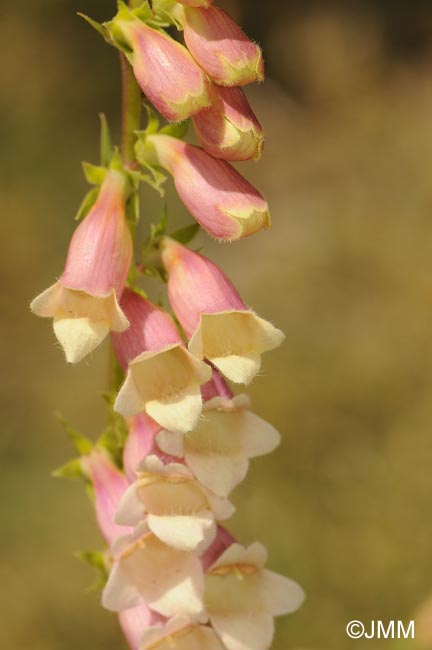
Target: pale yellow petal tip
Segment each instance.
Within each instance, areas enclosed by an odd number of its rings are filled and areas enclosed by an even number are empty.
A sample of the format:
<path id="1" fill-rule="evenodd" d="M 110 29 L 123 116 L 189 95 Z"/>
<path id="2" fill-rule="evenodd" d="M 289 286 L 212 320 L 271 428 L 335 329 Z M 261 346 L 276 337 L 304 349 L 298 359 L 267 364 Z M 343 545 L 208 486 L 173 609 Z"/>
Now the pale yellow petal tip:
<path id="1" fill-rule="evenodd" d="M 67 362 L 74 364 L 78 363 L 86 356 L 100 345 L 109 332 L 109 324 L 106 322 L 92 322 L 87 318 L 61 318 L 54 318 L 53 326 L 55 334 L 64 351 Z"/>

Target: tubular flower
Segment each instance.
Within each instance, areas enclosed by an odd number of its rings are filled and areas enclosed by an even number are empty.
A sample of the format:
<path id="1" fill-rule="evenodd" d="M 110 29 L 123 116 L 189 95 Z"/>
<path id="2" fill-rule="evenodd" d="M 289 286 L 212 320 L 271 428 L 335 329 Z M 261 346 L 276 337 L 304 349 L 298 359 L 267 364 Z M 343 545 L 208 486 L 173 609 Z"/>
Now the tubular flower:
<path id="1" fill-rule="evenodd" d="M 259 192 L 227 162 L 214 158 L 202 149 L 167 135 L 155 134 L 146 137 L 146 148 L 149 161 L 160 165 L 172 174 L 177 191 L 182 201 L 201 226 L 211 235 L 220 240 L 233 241 L 253 234 L 270 226 L 270 220 L 267 202 Z"/>
<path id="2" fill-rule="evenodd" d="M 261 544 L 257 543 L 245 548 L 238 544 L 233 544 L 206 570 L 204 600 L 212 625 L 220 637 L 227 650 L 268 650 L 272 642 L 274 631 L 273 617 L 288 614 L 299 608 L 304 599 L 304 592 L 298 584 L 287 578 L 264 568 L 267 558 L 267 552 Z"/>
<path id="3" fill-rule="evenodd" d="M 251 108 L 242 89 L 238 87 L 225 88 L 213 84 L 211 94 L 212 105 L 194 116 L 193 120 L 196 132 L 203 148 L 214 157 L 229 161 L 241 161 L 260 158 L 264 144 L 264 140 L 262 128 Z"/>
<path id="4" fill-rule="evenodd" d="M 127 489 L 129 484 L 126 478 L 114 464 L 106 452 L 95 448 L 89 455 L 81 457 L 80 462 L 84 474 L 93 485 L 95 510 L 99 528 L 106 541 L 111 544 L 115 538 L 130 531 L 128 529 L 120 526 L 115 523 L 115 514 L 123 496 Z"/>
<path id="5" fill-rule="evenodd" d="M 251 400 L 245 395 L 239 395 L 230 399 L 218 395 L 204 403 L 203 415 L 196 428 L 184 436 L 163 430 L 157 434 L 157 444 L 166 453 L 183 458 L 200 483 L 219 496 L 226 497 L 246 476 L 249 466 L 249 458 L 269 453 L 277 447 L 280 441 L 280 435 L 271 425 L 248 410 Z"/>
<path id="6" fill-rule="evenodd" d="M 122 332 L 128 328 L 129 324 L 118 303 L 122 293 L 132 259 L 132 240 L 125 216 L 125 197 L 127 181 L 125 175 L 116 170 L 108 170 L 97 199 L 91 210 L 75 231 L 71 241 L 63 274 L 57 282 L 33 300 L 30 307 L 35 314 L 45 317 L 53 317 L 54 332 L 64 351 L 68 362 L 77 363 L 100 344 L 110 331 Z"/>
<path id="7" fill-rule="evenodd" d="M 162 428 L 153 420 L 144 413 L 140 414 L 126 419 L 128 427 L 128 434 L 123 453 L 123 464 L 126 475 L 132 483 L 137 477 L 137 467 L 142 460 L 148 455 L 155 452 L 155 440 L 157 434 Z"/>
<path id="8" fill-rule="evenodd" d="M 264 77 L 264 63 L 260 47 L 249 39 L 231 17 L 222 9 L 212 6 L 207 9 L 203 8 L 183 7 L 177 6 L 173 13 L 184 29 L 184 39 L 189 50 L 195 59 L 212 80 L 219 85 L 228 86 L 241 86 L 256 81 L 262 81 Z"/>
<path id="9" fill-rule="evenodd" d="M 177 549 L 185 551 L 202 551 L 210 545 L 216 534 L 215 519 L 221 520 L 230 517 L 234 511 L 233 506 L 227 501 L 214 495 L 195 480 L 191 471 L 186 465 L 177 463 L 164 464 L 157 456 L 151 455 L 140 464 L 138 478 L 124 494 L 119 506 L 115 520 L 119 525 L 134 526 L 145 518 L 148 527 L 162 542 Z"/>
<path id="10" fill-rule="evenodd" d="M 144 632 L 146 630 L 152 625 L 154 629 L 158 625 L 162 626 L 164 619 L 154 613 L 144 604 L 141 604 L 135 607 L 125 610 L 119 613 L 119 622 L 125 637 L 131 650 L 139 650 L 140 642 Z"/>
<path id="11" fill-rule="evenodd" d="M 151 627 L 147 628 L 143 635 L 139 646 L 139 650 L 171 650 L 175 647 L 175 650 L 225 650 L 225 649 L 216 633 L 210 627 L 198 624 L 187 618 L 175 617 L 167 621 L 163 627 Z"/>
<path id="12" fill-rule="evenodd" d="M 189 349 L 199 359 L 206 358 L 230 380 L 240 383 L 249 383 L 259 370 L 261 362 L 260 353 L 276 348 L 284 339 L 283 333 L 268 322 L 259 317 L 245 305 L 233 285 L 225 275 L 213 262 L 168 238 L 164 238 L 161 246 L 163 263 L 168 274 L 168 296 L 176 315 L 190 340 Z"/>
<path id="13" fill-rule="evenodd" d="M 211 378 L 211 369 L 204 363 L 196 359 L 184 346 L 174 322 L 168 314 L 145 299 L 135 292 L 127 289 L 122 298 L 121 305 L 131 324 L 127 332 L 112 335 L 113 347 L 120 364 L 127 373 L 126 379 L 118 395 L 114 405 L 115 410 L 125 416 L 132 416 L 144 411 L 164 428 L 183 433 L 193 429 L 201 415 L 202 405 L 200 386 Z"/>
<path id="14" fill-rule="evenodd" d="M 199 559 L 196 555 L 177 550 L 164 544 L 151 532 L 146 523 L 141 523 L 132 534 L 118 538 L 112 547 L 114 563 L 102 596 L 102 603 L 105 608 L 117 612 L 134 607 L 144 602 L 152 610 L 166 617 L 177 615 L 196 617 L 203 615 L 203 570 Z"/>
<path id="15" fill-rule="evenodd" d="M 209 82 L 202 70 L 194 60 L 186 48 L 162 31 L 151 28 L 144 22 L 122 11 L 107 27 L 118 37 L 118 32 L 132 50 L 130 58 L 136 80 L 144 93 L 161 114 L 169 121 L 180 121 L 185 120 L 209 105 Z"/>

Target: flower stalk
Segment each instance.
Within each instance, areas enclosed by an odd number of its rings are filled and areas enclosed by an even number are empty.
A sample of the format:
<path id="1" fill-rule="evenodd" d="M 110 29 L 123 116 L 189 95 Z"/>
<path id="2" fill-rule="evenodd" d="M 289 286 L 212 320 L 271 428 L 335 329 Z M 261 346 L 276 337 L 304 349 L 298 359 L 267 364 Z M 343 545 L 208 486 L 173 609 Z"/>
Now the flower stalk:
<path id="1" fill-rule="evenodd" d="M 249 308 L 229 278 L 214 262 L 188 247 L 199 227 L 220 241 L 232 242 L 270 228 L 268 201 L 229 162 L 259 159 L 265 135 L 240 86 L 263 78 L 264 68 L 261 49 L 247 37 L 237 24 L 210 0 L 130 0 L 127 4 L 119 0 L 117 16 L 102 25 L 84 17 L 120 53 L 122 76 L 122 120 L 120 152 L 112 147 L 106 120 L 102 119 L 101 166 L 83 165 L 87 179 L 94 187 L 86 196 L 79 211 L 80 222 L 72 238 L 61 279 L 35 299 L 30 307 L 37 315 L 53 318 L 54 330 L 69 362 L 76 363 L 91 353 L 106 338 L 110 339 L 109 424 L 95 444 L 68 428 L 79 457 L 60 468 L 55 475 L 84 478 L 94 504 L 98 527 L 106 544 L 105 551 L 81 554 L 102 573 L 102 605 L 117 614 L 130 650 L 270 650 L 275 618 L 297 610 L 304 598 L 299 584 L 266 568 L 267 551 L 259 542 L 244 547 L 225 527 L 235 510 L 230 500 L 232 491 L 245 479 L 252 459 L 272 452 L 281 440 L 275 428 L 252 412 L 249 396 L 234 391 L 232 384 L 249 384 L 260 370 L 262 354 L 281 345 L 284 334 Z M 148 239 L 142 248 L 134 227 L 141 215 L 137 196 L 142 182 L 162 192 L 166 172 L 172 175 L 179 196 L 197 223 L 170 233 L 167 215 L 151 226 Z M 157 305 L 149 300 L 143 286 L 143 276 L 161 279 L 164 290 Z M 162 123 L 149 105 L 146 130 L 141 127 L 143 95 L 161 115 Z M 203 147 L 185 141 L 189 116 Z M 185 46 L 169 34 L 168 26 L 184 32 Z M 135 260 L 132 251 L 145 251 Z"/>

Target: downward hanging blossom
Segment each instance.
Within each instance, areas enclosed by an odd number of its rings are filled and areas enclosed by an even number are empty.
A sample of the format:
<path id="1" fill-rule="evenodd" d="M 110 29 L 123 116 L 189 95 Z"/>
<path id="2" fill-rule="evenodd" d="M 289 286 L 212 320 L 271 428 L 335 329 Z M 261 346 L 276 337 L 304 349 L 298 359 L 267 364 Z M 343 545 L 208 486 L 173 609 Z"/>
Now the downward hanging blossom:
<path id="1" fill-rule="evenodd" d="M 239 86 L 264 79 L 264 64 L 260 47 L 249 39 L 231 17 L 223 10 L 214 6 L 203 8 L 184 7 L 177 5 L 172 13 L 181 24 L 184 30 L 184 38 L 189 50 L 200 65 L 215 83 L 226 86 Z"/>
<path id="2" fill-rule="evenodd" d="M 216 520 L 228 519 L 234 512 L 233 506 L 226 500 L 213 494 L 194 479 L 192 472 L 186 465 L 177 463 L 164 464 L 157 456 L 151 455 L 144 459 L 138 469 L 138 478 L 126 491 L 119 505 L 115 520 L 119 525 L 134 526 L 145 518 L 150 531 L 164 543 L 177 549 L 187 551 L 202 551 L 210 545 L 216 534 Z"/>
<path id="3" fill-rule="evenodd" d="M 202 405 L 200 386 L 211 378 L 211 368 L 192 355 L 184 346 L 173 319 L 165 312 L 132 290 L 126 289 L 123 295 L 121 305 L 131 325 L 125 333 L 112 335 L 113 347 L 120 365 L 127 373 L 126 380 L 121 388 L 114 405 L 115 410 L 125 416 L 133 416 L 144 411 L 164 428 L 183 433 L 193 429 L 201 415 Z"/>
<path id="4" fill-rule="evenodd" d="M 205 604 L 212 625 L 220 637 L 227 650 L 269 650 L 274 634 L 274 617 L 291 613 L 300 607 L 304 599 L 304 593 L 300 586 L 292 580 L 264 568 L 267 560 L 267 552 L 261 544 L 256 543 L 246 548 L 238 544 L 233 544 L 226 549 L 213 564 L 207 567 L 205 581 Z"/>
<path id="5" fill-rule="evenodd" d="M 149 529 L 143 521 L 132 534 L 121 537 L 116 540 L 111 549 L 114 561 L 109 578 L 102 595 L 102 603 L 105 608 L 118 612 L 144 603 L 154 611 L 166 617 L 177 615 L 196 617 L 202 616 L 204 611 L 203 600 L 204 582 L 202 564 L 196 555 L 175 549 L 162 543 Z"/>
<path id="6" fill-rule="evenodd" d="M 179 617 L 174 617 L 168 621 L 163 627 L 157 626 L 147 628 L 142 636 L 139 650 L 177 650 L 226 650 L 216 633 L 210 627 L 198 624 L 191 619 Z"/>
<path id="7" fill-rule="evenodd" d="M 119 622 L 125 637 L 131 650 L 139 650 L 144 631 L 150 628 L 155 629 L 159 629 L 163 627 L 164 620 L 161 616 L 153 613 L 145 604 L 141 604 L 136 607 L 124 610 L 119 613 Z"/>
<path id="8" fill-rule="evenodd" d="M 70 243 L 64 272 L 57 282 L 33 300 L 30 307 L 34 313 L 40 316 L 53 318 L 54 332 L 64 351 L 68 362 L 77 363 L 98 346 L 110 331 L 122 332 L 128 328 L 129 323 L 118 302 L 122 293 L 132 258 L 132 241 L 125 215 L 128 181 L 123 173 L 113 169 L 108 169 L 96 201 L 91 210 L 75 231 Z"/>
<path id="9" fill-rule="evenodd" d="M 161 245 L 163 263 L 168 274 L 168 291 L 169 299 L 177 317 L 190 340 L 189 349 L 199 359 L 207 359 L 229 379 L 239 383 L 249 383 L 259 370 L 261 362 L 261 353 L 276 348 L 284 339 L 283 333 L 268 322 L 258 316 L 247 307 L 230 281 L 215 264 L 203 256 L 194 252 L 171 239 L 164 238 Z"/>
<path id="10" fill-rule="evenodd" d="M 100 531 L 109 545 L 120 535 L 123 535 L 130 532 L 130 528 L 121 526 L 115 523 L 115 516 L 121 501 L 129 485 L 129 483 L 123 473 L 116 467 L 111 459 L 104 450 L 95 448 L 91 453 L 80 458 L 80 462 L 83 473 L 92 485 L 94 494 L 94 502 L 97 520 Z"/>
<path id="11" fill-rule="evenodd" d="M 114 19 L 106 27 L 115 40 L 125 43 L 132 51 L 129 56 L 137 82 L 146 96 L 163 116 L 170 121 L 179 121 L 187 119 L 209 105 L 209 83 L 206 76 L 185 47 L 160 30 L 154 29 L 138 18 L 123 5 Z"/>
<path id="12" fill-rule="evenodd" d="M 156 442 L 156 435 L 163 428 L 145 413 L 140 414 L 126 419 L 128 428 L 128 434 L 123 453 L 123 463 L 125 474 L 131 483 L 137 478 L 138 466 L 145 457 L 155 452 L 157 447 Z"/>
<path id="13" fill-rule="evenodd" d="M 164 134 L 145 135 L 145 147 L 142 161 L 159 165 L 172 174 L 177 191 L 182 201 L 201 226 L 211 235 L 219 240 L 232 241 L 249 236 L 270 225 L 270 220 L 267 202 L 257 190 L 227 162 L 214 158 L 201 148 Z"/>
<path id="14" fill-rule="evenodd" d="M 269 424 L 249 410 L 250 400 L 246 395 L 233 396 L 223 379 L 219 378 L 217 382 L 213 379 L 210 387 L 204 386 L 208 397 L 204 404 L 202 417 L 194 430 L 184 435 L 174 433 L 163 430 L 158 433 L 156 439 L 160 449 L 170 455 L 184 458 L 185 462 L 202 485 L 221 497 L 228 497 L 231 492 L 246 476 L 249 466 L 249 459 L 269 453 L 277 447 L 280 441 L 279 433 Z"/>
<path id="15" fill-rule="evenodd" d="M 211 93 L 211 106 L 199 112 L 193 119 L 195 130 L 204 149 L 214 157 L 229 161 L 242 161 L 251 159 L 258 160 L 261 155 L 264 144 L 264 138 L 262 128 L 251 107 L 242 89 L 238 87 L 226 88 L 212 84 Z"/>

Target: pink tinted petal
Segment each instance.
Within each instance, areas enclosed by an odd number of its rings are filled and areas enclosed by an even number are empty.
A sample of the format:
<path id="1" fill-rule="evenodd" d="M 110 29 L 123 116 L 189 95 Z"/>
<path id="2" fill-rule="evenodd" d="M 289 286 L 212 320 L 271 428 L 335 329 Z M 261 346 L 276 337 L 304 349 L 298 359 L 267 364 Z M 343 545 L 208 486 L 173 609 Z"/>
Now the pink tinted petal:
<path id="1" fill-rule="evenodd" d="M 94 491 L 96 516 L 100 530 L 106 541 L 111 544 L 115 538 L 128 532 L 130 529 L 114 524 L 114 518 L 120 501 L 129 484 L 127 479 L 113 463 L 105 452 L 96 449 L 89 455 L 81 458 L 81 464 L 85 473 L 93 485 Z"/>
<path id="2" fill-rule="evenodd" d="M 217 239 L 230 241 L 251 235 L 269 226 L 269 213 L 267 203 L 259 191 L 255 188 L 229 164 L 225 161 L 214 158 L 202 149 L 166 135 L 151 135 L 146 138 L 149 149 L 153 148 L 154 162 L 168 170 L 173 176 L 177 191 L 182 201 L 201 226 L 211 235 Z"/>
<path id="3" fill-rule="evenodd" d="M 108 170 L 97 199 L 91 210 L 75 231 L 70 244 L 64 272 L 61 278 L 61 284 L 67 288 L 85 292 L 93 296 L 106 297 L 114 287 L 118 298 L 121 295 L 131 263 L 132 255 L 132 240 L 125 216 L 125 195 L 126 179 L 122 173 L 114 170 Z"/>
<path id="4" fill-rule="evenodd" d="M 123 22 L 119 20 L 118 25 L 129 41 L 133 50 L 133 70 L 138 83 L 146 96 L 163 116 L 172 121 L 181 121 L 193 115 L 209 104 L 209 86 L 207 78 L 185 47 L 163 32 L 153 29 L 141 21 Z"/>
<path id="5" fill-rule="evenodd" d="M 129 362 L 145 351 L 161 349 L 171 344 L 181 343 L 181 338 L 174 322 L 170 315 L 130 289 L 126 289 L 123 294 L 120 305 L 131 326 L 123 333 L 112 333 L 112 341 L 115 354 L 122 368 L 126 370 Z"/>
<path id="6" fill-rule="evenodd" d="M 201 313 L 213 313 L 226 311 L 234 309 L 241 310 L 248 309 L 227 276 L 210 260 L 199 254 L 194 252 L 171 239 L 165 238 L 162 245 L 162 257 L 164 265 L 168 273 L 168 291 L 170 302 L 182 326 L 189 337 L 193 334 L 199 323 Z"/>
<path id="7" fill-rule="evenodd" d="M 235 86 L 244 85 L 264 78 L 264 65 L 261 50 L 258 45 L 252 42 L 230 16 L 221 9 L 213 6 L 207 9 L 199 8 L 185 8 L 179 16 L 184 28 L 184 38 L 189 50 L 200 65 L 214 81 L 220 85 Z"/>

